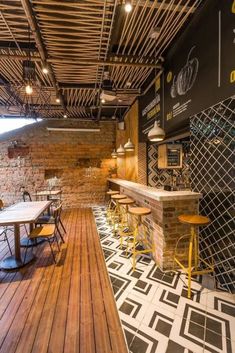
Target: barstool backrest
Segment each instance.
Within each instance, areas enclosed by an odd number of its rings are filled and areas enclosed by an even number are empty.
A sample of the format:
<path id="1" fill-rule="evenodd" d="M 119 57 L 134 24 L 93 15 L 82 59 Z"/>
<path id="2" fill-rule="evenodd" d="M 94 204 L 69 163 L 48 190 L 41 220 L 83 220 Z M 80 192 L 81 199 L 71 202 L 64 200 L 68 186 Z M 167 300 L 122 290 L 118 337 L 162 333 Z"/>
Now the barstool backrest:
<path id="1" fill-rule="evenodd" d="M 32 199 L 30 193 L 26 191 L 24 191 L 22 195 L 23 199 L 24 202 L 28 201 L 32 201 Z"/>
<path id="2" fill-rule="evenodd" d="M 55 220 L 55 224 L 57 225 L 59 223 L 62 210 L 62 202 L 60 205 L 53 210 L 53 216 Z"/>

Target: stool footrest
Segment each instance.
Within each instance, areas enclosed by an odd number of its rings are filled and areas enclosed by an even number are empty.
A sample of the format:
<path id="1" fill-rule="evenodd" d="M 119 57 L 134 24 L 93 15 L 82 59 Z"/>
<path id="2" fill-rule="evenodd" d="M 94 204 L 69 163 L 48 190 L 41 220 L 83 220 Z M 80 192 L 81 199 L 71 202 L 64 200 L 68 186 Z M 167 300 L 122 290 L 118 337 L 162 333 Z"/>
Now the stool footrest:
<path id="1" fill-rule="evenodd" d="M 205 263 L 207 264 L 208 268 L 199 270 L 193 270 L 186 267 L 175 257 L 174 256 L 174 260 L 183 270 L 185 272 L 188 274 L 190 270 L 191 271 L 191 275 L 197 275 L 204 274 L 212 272 L 214 272 L 214 270 L 213 266 L 208 264 L 202 259 L 201 260 Z"/>

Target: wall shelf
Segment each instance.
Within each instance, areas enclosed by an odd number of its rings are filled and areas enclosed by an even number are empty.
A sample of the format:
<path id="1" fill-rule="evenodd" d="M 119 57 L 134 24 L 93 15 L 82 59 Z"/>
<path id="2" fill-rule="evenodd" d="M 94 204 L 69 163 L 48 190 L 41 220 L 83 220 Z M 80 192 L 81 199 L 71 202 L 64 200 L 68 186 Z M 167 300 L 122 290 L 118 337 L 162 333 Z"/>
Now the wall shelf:
<path id="1" fill-rule="evenodd" d="M 11 158 L 24 157 L 27 155 L 28 155 L 29 151 L 29 146 L 25 146 L 27 145 L 23 146 L 9 146 L 8 149 L 8 158 L 13 159 Z"/>

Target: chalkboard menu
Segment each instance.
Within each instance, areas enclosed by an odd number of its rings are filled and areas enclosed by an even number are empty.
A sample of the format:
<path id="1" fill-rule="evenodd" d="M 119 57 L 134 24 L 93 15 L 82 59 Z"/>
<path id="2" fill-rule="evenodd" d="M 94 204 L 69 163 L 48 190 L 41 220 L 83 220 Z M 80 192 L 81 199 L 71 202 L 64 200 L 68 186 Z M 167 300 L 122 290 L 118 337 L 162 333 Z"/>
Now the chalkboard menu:
<path id="1" fill-rule="evenodd" d="M 190 116 L 195 114 L 234 94 L 235 94 L 235 9 L 234 0 L 209 0 L 203 5 L 198 15 L 196 15 L 188 28 L 179 39 L 176 44 L 168 54 L 165 65 L 164 74 L 164 124 L 166 132 L 169 133 L 186 125 L 189 121 Z"/>
<path id="2" fill-rule="evenodd" d="M 158 85 L 150 89 L 148 93 L 139 99 L 139 140 L 142 142 L 147 141 L 147 134 L 156 119 L 160 121 L 161 126 L 163 126 L 168 136 L 173 134 L 177 135 L 178 131 L 186 127 L 189 129 L 189 118 L 207 108 L 235 94 L 235 0 L 206 0 L 195 15 L 187 28 L 177 40 L 174 45 L 168 53 L 164 65 L 164 72 Z"/>
<path id="3" fill-rule="evenodd" d="M 168 148 L 167 151 L 167 162 L 168 166 L 178 166 L 180 163 L 180 150 L 176 149 L 172 149 Z"/>
<path id="4" fill-rule="evenodd" d="M 155 82 L 149 90 L 146 95 L 142 96 L 139 100 L 139 141 L 143 142 L 147 141 L 147 136 L 149 131 L 153 126 L 155 120 L 159 121 L 160 125 L 162 122 L 163 113 L 162 110 L 162 78 L 157 78 Z"/>

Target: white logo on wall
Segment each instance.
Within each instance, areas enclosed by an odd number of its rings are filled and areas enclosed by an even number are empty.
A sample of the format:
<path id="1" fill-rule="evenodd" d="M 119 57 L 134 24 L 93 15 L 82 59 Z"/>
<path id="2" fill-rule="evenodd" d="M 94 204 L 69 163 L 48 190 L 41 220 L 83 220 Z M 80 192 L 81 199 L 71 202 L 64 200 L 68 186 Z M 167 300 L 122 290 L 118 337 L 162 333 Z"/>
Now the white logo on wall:
<path id="1" fill-rule="evenodd" d="M 172 85 L 170 91 L 171 97 L 174 98 L 178 95 L 185 95 L 193 86 L 196 79 L 198 73 L 199 63 L 198 59 L 196 57 L 190 58 L 192 52 L 195 47 L 194 45 L 190 50 L 187 59 L 187 61 L 184 67 L 179 71 L 178 75 L 174 76 Z"/>

